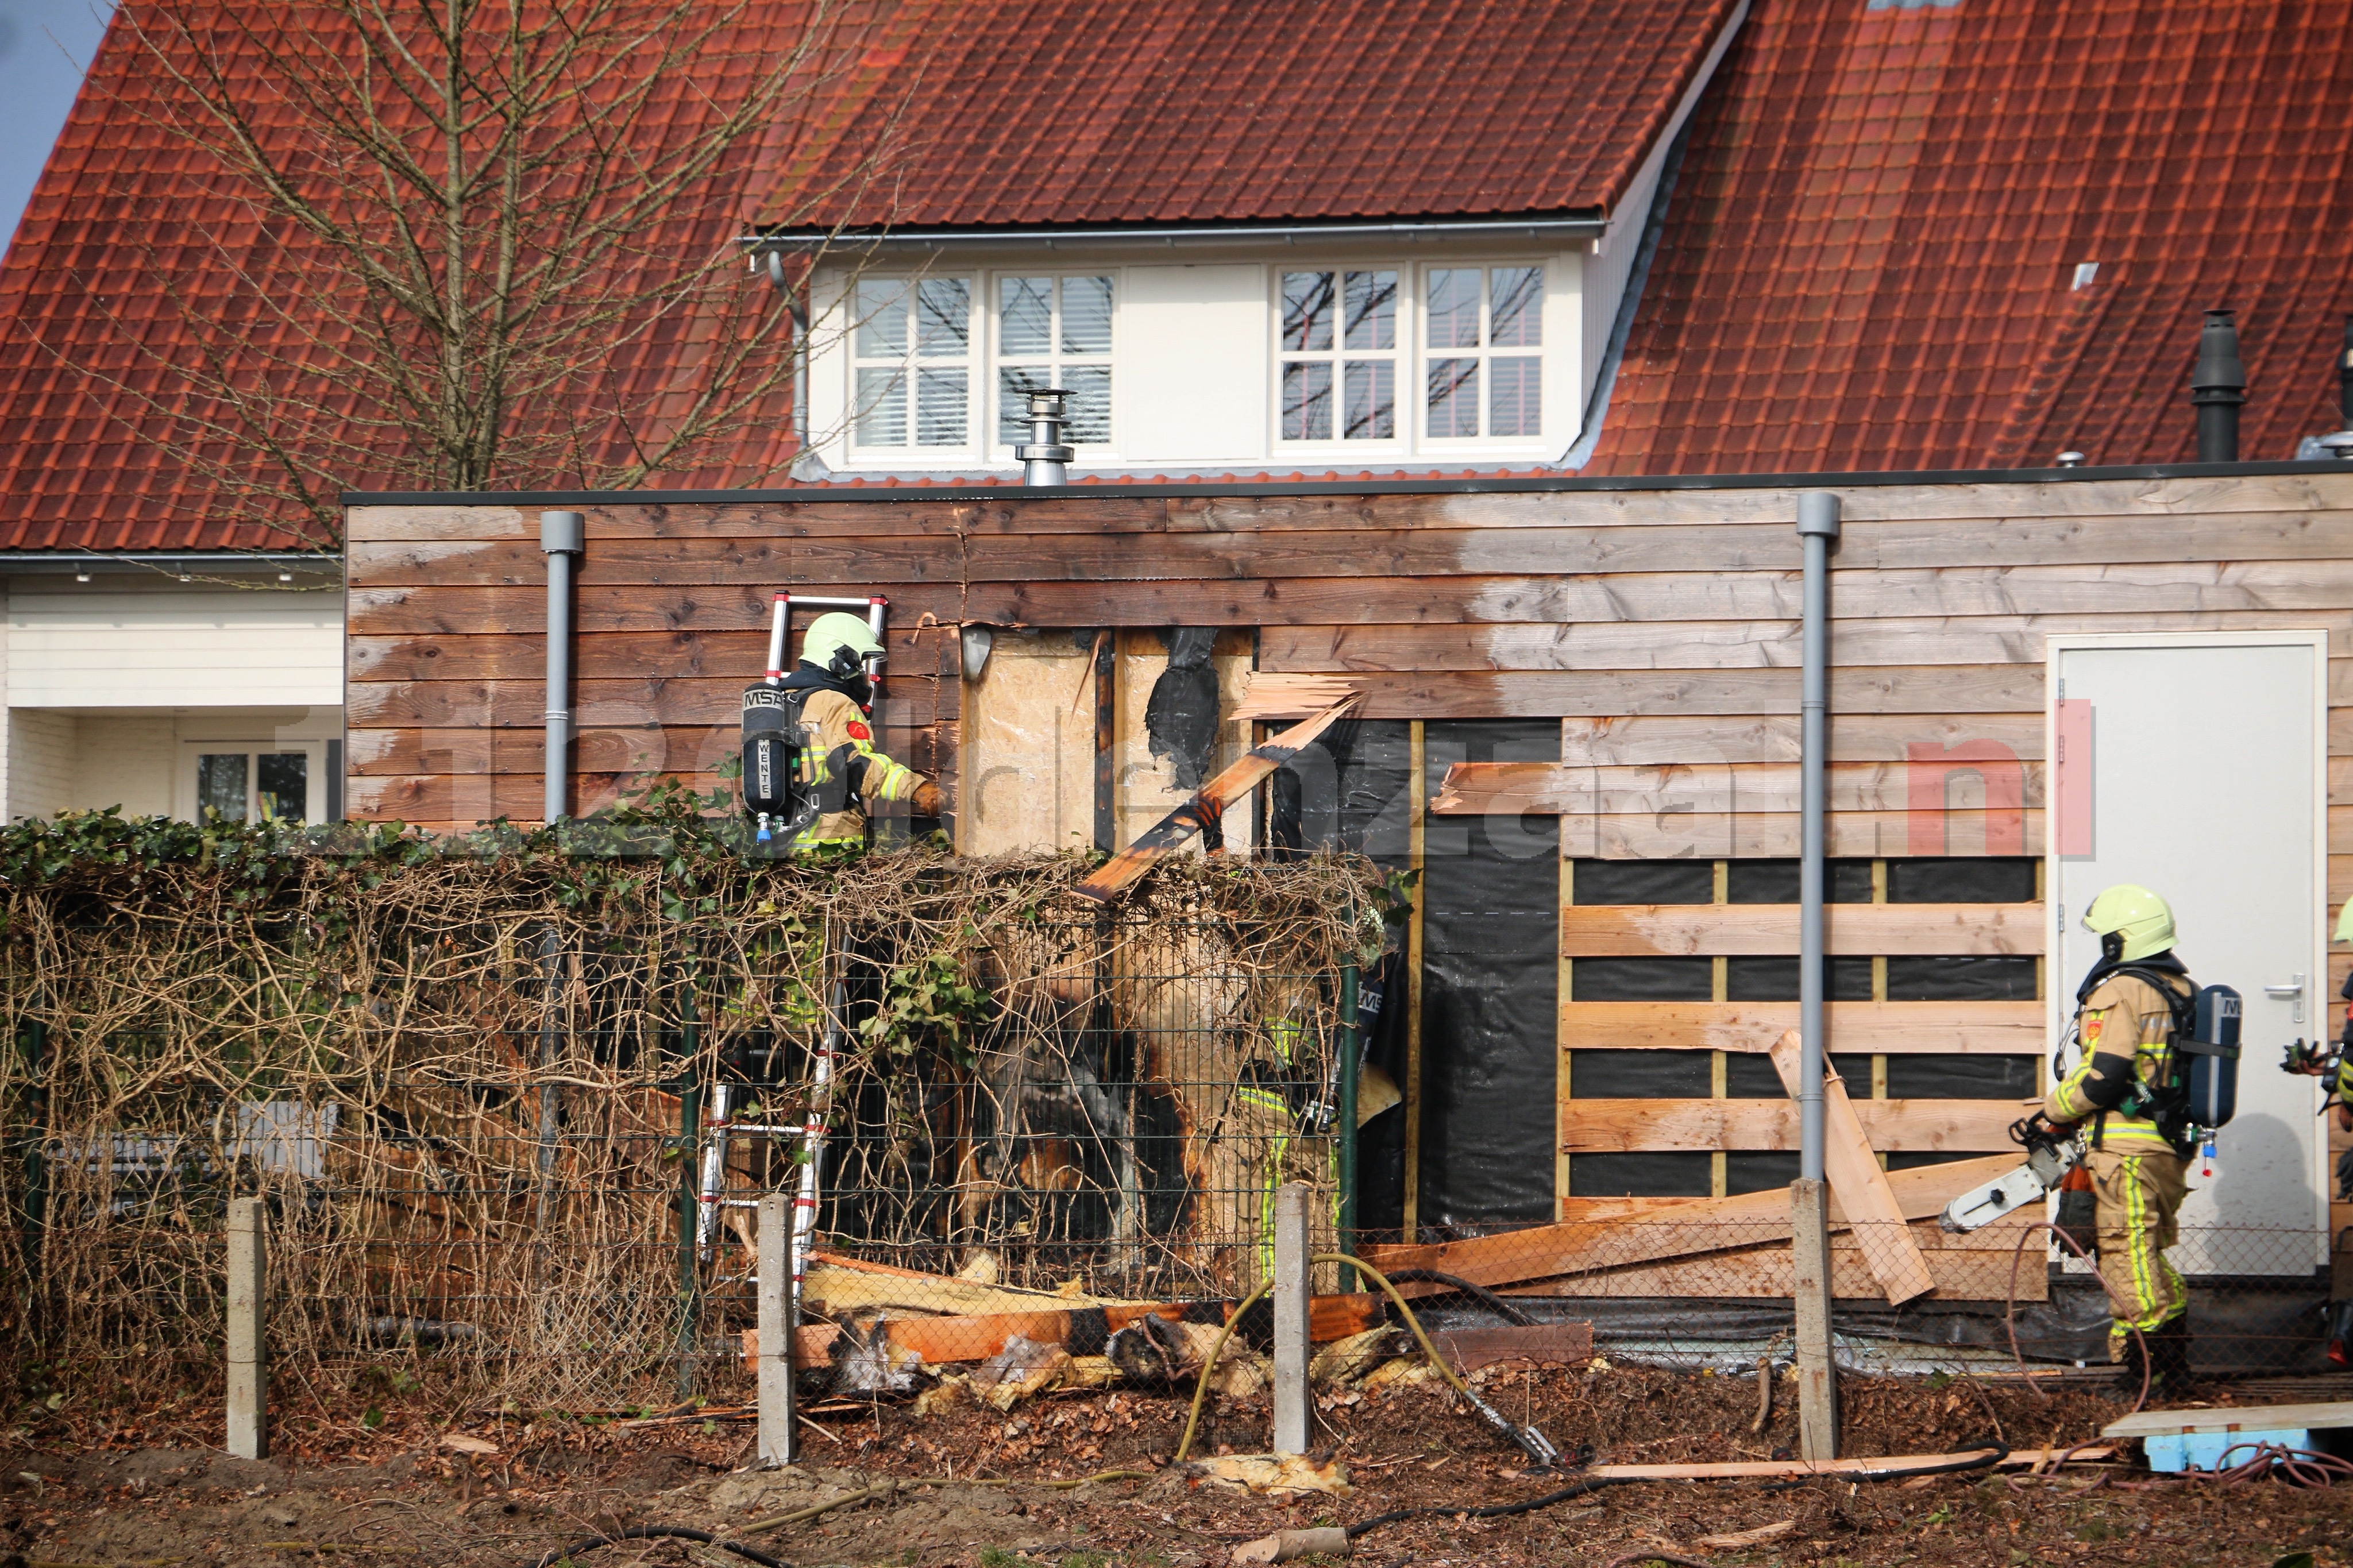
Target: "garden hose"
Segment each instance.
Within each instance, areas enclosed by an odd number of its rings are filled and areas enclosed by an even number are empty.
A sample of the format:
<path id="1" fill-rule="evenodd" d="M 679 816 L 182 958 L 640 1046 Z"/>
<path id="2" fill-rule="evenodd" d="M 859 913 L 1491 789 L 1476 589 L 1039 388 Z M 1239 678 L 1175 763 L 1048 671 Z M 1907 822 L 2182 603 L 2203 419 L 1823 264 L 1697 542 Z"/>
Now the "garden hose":
<path id="1" fill-rule="evenodd" d="M 1436 1351 L 1411 1308 L 1388 1276 L 1360 1258 L 1343 1253 L 1320 1253 L 1311 1256 L 1310 1263 L 1350 1266 L 1378 1287 L 1397 1307 L 1431 1365 L 1455 1392 L 1468 1402 L 1486 1424 L 1521 1448 L 1539 1468 L 1557 1467 L 1561 1458 L 1558 1449 L 1536 1428 L 1514 1424 L 1473 1392 Z M 1262 1282 L 1238 1306 L 1220 1331 L 1203 1364 L 1183 1434 L 1171 1463 L 1184 1461 L 1195 1436 L 1211 1377 L 1231 1332 L 1245 1312 L 1271 1289 L 1272 1281 Z"/>

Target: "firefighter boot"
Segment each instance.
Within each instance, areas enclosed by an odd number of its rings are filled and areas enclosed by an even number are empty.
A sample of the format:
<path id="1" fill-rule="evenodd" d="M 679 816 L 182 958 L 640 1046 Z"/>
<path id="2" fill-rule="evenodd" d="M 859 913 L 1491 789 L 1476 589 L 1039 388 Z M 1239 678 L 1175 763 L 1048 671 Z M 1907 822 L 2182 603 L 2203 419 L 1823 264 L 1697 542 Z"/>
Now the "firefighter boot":
<path id="1" fill-rule="evenodd" d="M 2156 1386 L 2153 1370 L 2144 1353 L 2144 1342 L 2154 1351 L 2155 1331 L 2143 1334 L 2126 1330 L 2123 1338 L 2121 1357 L 2116 1365 L 2116 1390 L 2126 1398 L 2137 1397 L 2143 1390 L 2145 1379 L 2152 1394 Z"/>
<path id="2" fill-rule="evenodd" d="M 2189 1357 L 2190 1339 L 2186 1313 L 2177 1315 L 2147 1334 L 2153 1392 L 2159 1390 L 2177 1395 L 2192 1379 Z"/>

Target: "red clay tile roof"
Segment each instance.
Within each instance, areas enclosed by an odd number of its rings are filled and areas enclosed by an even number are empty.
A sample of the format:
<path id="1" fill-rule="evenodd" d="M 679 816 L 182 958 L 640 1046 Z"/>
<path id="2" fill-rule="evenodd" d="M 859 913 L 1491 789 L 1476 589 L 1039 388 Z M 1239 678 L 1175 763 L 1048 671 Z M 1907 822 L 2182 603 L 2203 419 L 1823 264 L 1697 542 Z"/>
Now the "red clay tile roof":
<path id="1" fill-rule="evenodd" d="M 2292 458 L 2299 437 L 2337 429 L 2333 365 L 2353 274 L 2353 6 L 2341 0 L 1968 0 L 1938 5 L 1759 0 L 1694 116 L 1681 174 L 1589 474 L 1785 472 L 2042 465 L 2072 447 L 2096 464 L 2190 460 L 2196 453 L 2188 385 L 2203 308 L 2235 308 L 2250 380 L 2241 450 L 2246 459 Z M 2096 279 L 2076 288 L 2078 264 L 2094 264 Z"/>
<path id="2" fill-rule="evenodd" d="M 1262 0 L 903 0 L 880 5 L 860 69 L 846 78 L 839 114 L 777 159 L 778 186 L 762 221 L 788 227 L 829 221 L 928 226 L 1205 223 L 1566 213 L 1613 209 L 1736 7 L 1734 0 L 1324 0 L 1313 6 L 1271 5 Z M 827 172 L 881 140 L 904 154 L 890 183 L 836 189 Z"/>

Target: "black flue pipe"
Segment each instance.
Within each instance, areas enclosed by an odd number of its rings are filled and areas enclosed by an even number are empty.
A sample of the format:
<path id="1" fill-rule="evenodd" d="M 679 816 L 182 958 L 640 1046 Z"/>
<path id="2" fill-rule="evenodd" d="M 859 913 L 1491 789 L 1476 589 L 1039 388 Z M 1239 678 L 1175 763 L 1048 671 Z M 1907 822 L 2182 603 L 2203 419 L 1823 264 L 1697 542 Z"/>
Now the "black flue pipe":
<path id="1" fill-rule="evenodd" d="M 2236 462 L 2239 458 L 2240 408 L 2246 402 L 2244 368 L 2241 358 L 2233 310 L 2211 309 L 2205 312 L 2198 361 L 2193 374 L 2191 401 L 2196 409 L 2198 462 Z"/>

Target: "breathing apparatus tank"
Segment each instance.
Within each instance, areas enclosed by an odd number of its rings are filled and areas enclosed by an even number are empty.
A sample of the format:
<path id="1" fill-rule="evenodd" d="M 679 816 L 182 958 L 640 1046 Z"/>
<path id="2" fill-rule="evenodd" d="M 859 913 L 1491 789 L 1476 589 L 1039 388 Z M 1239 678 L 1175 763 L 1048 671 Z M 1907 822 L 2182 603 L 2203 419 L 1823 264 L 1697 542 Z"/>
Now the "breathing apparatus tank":
<path id="1" fill-rule="evenodd" d="M 770 843 L 776 826 L 782 825 L 787 832 L 797 831 L 806 814 L 806 792 L 802 781 L 805 738 L 793 692 L 765 682 L 746 688 L 741 700 L 742 773 L 740 783 L 744 809 L 756 819 L 758 843 Z"/>

